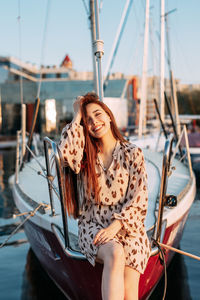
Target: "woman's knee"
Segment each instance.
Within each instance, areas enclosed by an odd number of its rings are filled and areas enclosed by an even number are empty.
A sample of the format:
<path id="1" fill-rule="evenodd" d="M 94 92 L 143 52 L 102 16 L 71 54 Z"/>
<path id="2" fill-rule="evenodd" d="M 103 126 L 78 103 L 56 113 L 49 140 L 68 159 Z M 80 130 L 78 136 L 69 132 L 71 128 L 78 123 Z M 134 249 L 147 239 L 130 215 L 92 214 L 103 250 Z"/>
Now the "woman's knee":
<path id="1" fill-rule="evenodd" d="M 110 242 L 106 244 L 104 250 L 105 250 L 105 254 L 103 258 L 104 262 L 105 263 L 112 264 L 125 265 L 125 256 L 123 246 L 116 242 Z"/>
<path id="2" fill-rule="evenodd" d="M 126 294 L 128 299 L 129 299 L 128 295 L 132 295 L 138 295 L 139 281 L 140 277 L 140 273 L 136 270 L 128 266 L 125 266 L 124 278 L 125 280 L 125 296 Z M 136 296 L 135 297 L 134 299 L 138 299 L 137 298 Z"/>

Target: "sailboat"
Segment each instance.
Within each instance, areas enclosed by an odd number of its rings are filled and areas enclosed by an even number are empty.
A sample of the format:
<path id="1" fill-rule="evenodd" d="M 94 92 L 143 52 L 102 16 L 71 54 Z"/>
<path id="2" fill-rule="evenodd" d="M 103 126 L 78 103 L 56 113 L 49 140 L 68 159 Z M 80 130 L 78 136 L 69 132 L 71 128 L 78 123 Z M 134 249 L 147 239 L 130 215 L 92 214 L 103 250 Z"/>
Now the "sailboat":
<path id="1" fill-rule="evenodd" d="M 67 299 L 79 300 L 83 299 L 88 300 L 101 299 L 101 281 L 102 265 L 97 263 L 93 268 L 78 248 L 78 221 L 68 216 L 64 203 L 64 174 L 57 146 L 55 142 L 46 137 L 44 141 L 45 155 L 36 156 L 30 148 L 30 144 L 26 145 L 23 137 L 23 151 L 20 151 L 20 146 L 18 142 L 16 157 L 16 173 L 12 176 L 13 182 L 12 190 L 15 202 L 24 223 L 24 229 L 33 250 L 46 271 L 62 292 L 66 295 Z M 145 225 L 149 239 L 152 244 L 151 256 L 144 274 L 140 277 L 139 292 L 139 299 L 147 299 L 154 289 L 162 276 L 165 266 L 168 266 L 173 256 L 171 250 L 160 251 L 159 242 L 171 246 L 178 247 L 186 220 L 196 192 L 195 178 L 191 168 L 190 159 L 188 154 L 188 162 L 180 162 L 175 156 L 176 150 L 172 154 L 173 137 L 166 141 L 163 154 L 144 148 L 144 153 L 149 181 L 149 205 Z M 97 66 L 101 71 L 102 42 L 97 35 L 93 50 L 97 60 Z M 103 99 L 102 81 L 99 75 L 98 93 Z M 27 156 L 28 150 L 31 154 L 32 158 L 28 161 Z M 95 3 L 96 13 L 98 17 L 98 7 Z"/>
<path id="2" fill-rule="evenodd" d="M 16 138 L 17 137 L 13 136 L 0 135 L 0 149 L 5 149 L 12 148 L 16 147 Z M 2 122 L 3 124 L 2 115 L 2 105 L 1 88 L 0 90 L 0 131 L 2 131 Z"/>

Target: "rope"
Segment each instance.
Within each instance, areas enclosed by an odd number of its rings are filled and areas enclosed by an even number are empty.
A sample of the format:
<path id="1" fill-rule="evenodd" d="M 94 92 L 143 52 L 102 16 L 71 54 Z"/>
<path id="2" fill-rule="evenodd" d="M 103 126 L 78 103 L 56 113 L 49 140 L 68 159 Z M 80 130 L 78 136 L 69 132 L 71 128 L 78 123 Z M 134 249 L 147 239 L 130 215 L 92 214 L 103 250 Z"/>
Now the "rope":
<path id="1" fill-rule="evenodd" d="M 82 0 L 84 6 L 87 16 L 91 15 L 90 14 L 89 10 L 85 2 L 85 0 Z"/>
<path id="2" fill-rule="evenodd" d="M 51 180 L 48 176 L 42 174 L 42 172 L 37 170 L 31 166 L 27 164 L 26 167 L 27 167 L 31 169 L 36 172 L 36 173 L 44 178 L 49 180 L 51 186 L 55 193 L 58 198 L 59 198 L 59 193 L 57 191 L 57 187 L 54 185 L 52 181 L 54 180 L 55 176 L 53 178 L 53 175 Z"/>
<path id="3" fill-rule="evenodd" d="M 31 166 L 27 164 L 26 167 L 30 168 L 31 169 L 37 173 L 39 175 L 46 179 L 47 179 L 47 176 L 42 174 L 42 173 L 43 172 L 39 171 Z"/>
<path id="4" fill-rule="evenodd" d="M 43 176 L 42 172 L 37 170 L 31 166 L 27 164 L 26 167 L 30 168 L 31 169 L 36 172 L 36 173 L 44 178 L 49 180 L 51 186 L 55 193 L 58 198 L 59 198 L 59 193 L 57 191 L 57 187 L 53 184 L 53 180 L 54 180 L 56 176 L 51 176 L 51 179 L 50 176 L 44 175 Z M 40 166 L 41 166 L 39 162 L 39 161 L 36 160 L 36 162 L 38 162 Z M 46 171 L 45 169 L 43 172 Z"/>
<path id="5" fill-rule="evenodd" d="M 21 222 L 23 223 L 20 223 L 8 237 L 1 245 L 0 243 L 0 249 L 3 248 L 11 237 L 15 235 L 14 234 L 25 224 L 25 222 L 35 215 L 35 214 L 40 208 L 40 207 L 44 206 L 48 208 L 49 208 L 49 205 L 42 203 L 41 203 L 32 211 L 28 212 L 28 216 Z M 20 214 L 18 215 L 22 215 L 24 214 Z"/>
<path id="6" fill-rule="evenodd" d="M 165 257 L 162 247 L 167 249 L 178 253 L 189 257 L 197 260 L 200 261 L 200 257 L 184 251 L 178 249 L 162 243 L 157 241 L 153 238 L 152 239 L 154 244 L 159 248 L 163 262 L 164 266 L 165 282 L 164 290 L 163 294 L 163 298 L 162 299 L 164 300 L 166 295 L 167 285 L 167 269 L 166 264 Z"/>
<path id="7" fill-rule="evenodd" d="M 27 144 L 26 147 L 29 151 L 33 157 L 39 165 L 41 168 L 44 174 L 46 171 L 46 170 L 44 166 L 40 163 L 36 156 L 33 152 L 28 146 Z"/>
<path id="8" fill-rule="evenodd" d="M 179 162 L 183 161 L 186 157 L 186 154 L 184 154 L 179 160 Z"/>
<path id="9" fill-rule="evenodd" d="M 40 163 L 36 156 L 30 148 L 26 145 L 26 147 L 33 157 L 38 164 L 41 168 L 43 172 L 43 175 L 42 172 L 37 170 L 31 166 L 27 164 L 26 166 L 33 170 L 34 171 L 39 175 L 48 180 L 49 180 L 51 186 L 55 193 L 58 198 L 59 198 L 59 194 L 57 190 L 57 187 L 53 184 L 53 180 L 54 180 L 56 176 L 50 176 L 53 178 L 48 177 L 46 174 L 46 170 L 44 166 Z M 53 160 L 52 167 L 55 162 Z M 53 159 L 52 157 L 51 160 Z"/>
<path id="10" fill-rule="evenodd" d="M 178 249 L 162 243 L 158 242 L 157 242 L 160 246 L 161 247 L 162 247 L 167 249 L 178 253 L 189 257 L 200 261 L 200 257 L 189 253 Z"/>

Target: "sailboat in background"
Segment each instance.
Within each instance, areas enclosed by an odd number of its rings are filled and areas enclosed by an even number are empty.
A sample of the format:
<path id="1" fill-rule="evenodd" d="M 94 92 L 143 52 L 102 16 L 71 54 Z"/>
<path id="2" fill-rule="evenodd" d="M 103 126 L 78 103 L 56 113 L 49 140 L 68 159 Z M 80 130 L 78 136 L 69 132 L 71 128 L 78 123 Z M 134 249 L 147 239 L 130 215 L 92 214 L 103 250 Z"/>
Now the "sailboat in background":
<path id="1" fill-rule="evenodd" d="M 17 136 L 10 136 L 4 135 L 0 135 L 0 149 L 6 149 L 15 148 L 17 144 L 16 137 Z M 2 133 L 2 104 L 1 89 L 0 90 L 0 132 Z"/>
<path id="2" fill-rule="evenodd" d="M 141 90 L 140 95 L 141 93 L 141 98 L 139 102 L 139 112 L 138 133 L 137 131 L 138 136 L 134 135 L 133 136 L 129 136 L 129 140 L 134 143 L 143 148 L 150 148 L 154 150 L 156 145 L 155 140 L 157 140 L 159 135 L 158 134 L 158 128 L 147 133 L 147 76 L 148 60 L 149 46 L 148 48 L 149 42 L 149 12 L 150 8 L 149 5 L 149 1 L 146 1 L 145 19 L 144 40 L 143 60 L 142 73 Z M 163 72 L 164 68 L 163 57 L 163 45 L 165 39 L 161 38 L 160 46 L 160 101 L 160 108 L 163 107 L 163 97 L 164 93 L 163 88 L 164 81 Z M 164 32 L 163 29 L 163 18 L 161 17 L 161 36 L 162 38 Z M 163 150 L 165 139 L 164 139 L 160 148 L 155 150 Z M 161 4 L 161 11 L 163 7 Z M 161 14 L 162 17 L 162 11 Z"/>
<path id="3" fill-rule="evenodd" d="M 176 86 L 171 65 L 170 49 L 169 38 L 168 15 L 177 10 L 175 9 L 165 13 L 165 1 L 161 0 L 161 23 L 160 29 L 161 33 L 160 38 L 160 95 L 159 107 L 154 98 L 155 105 L 160 122 L 160 129 L 154 129 L 146 134 L 146 109 L 147 95 L 146 90 L 147 86 L 146 82 L 147 64 L 148 32 L 149 17 L 148 16 L 149 10 L 147 5 L 146 10 L 145 29 L 144 48 L 143 63 L 142 88 L 141 86 L 142 94 L 140 108 L 140 119 L 138 132 L 138 136 L 130 136 L 129 140 L 134 143 L 143 148 L 149 148 L 156 151 L 162 151 L 168 134 L 171 129 L 167 131 L 165 128 L 165 124 L 173 129 L 177 141 L 181 134 L 181 123 L 179 115 Z M 188 136 L 189 149 L 193 168 L 197 181 L 198 187 L 200 183 L 200 132 L 198 132 L 196 125 L 189 129 Z M 166 39 L 167 51 L 166 55 L 169 72 L 170 94 L 170 102 L 164 90 L 165 48 L 165 24 L 166 26 Z M 167 121 L 165 114 L 165 102 L 167 107 L 170 118 Z M 190 120 L 196 120 L 197 116 L 185 117 L 185 122 Z M 186 140 L 180 138 L 180 145 L 186 148 Z M 145 135 L 141 135 L 143 131 Z"/>
<path id="4" fill-rule="evenodd" d="M 141 93 L 141 97 L 139 109 L 139 119 L 138 138 L 136 135 L 132 136 L 129 136 L 129 140 L 134 143 L 143 148 L 149 148 L 156 151 L 162 151 L 164 147 L 165 141 L 167 137 L 169 132 L 165 129 L 165 124 L 169 125 L 169 121 L 166 120 L 165 111 L 165 102 L 168 104 L 168 99 L 165 90 L 165 54 L 166 54 L 169 69 L 171 101 L 171 107 L 169 105 L 167 107 L 175 130 L 175 134 L 177 139 L 180 134 L 180 125 L 177 102 L 175 84 L 173 78 L 173 74 L 171 68 L 169 45 L 168 24 L 167 27 L 167 43 L 168 53 L 165 53 L 165 23 L 167 24 L 167 18 L 169 13 L 165 13 L 165 1 L 161 0 L 160 15 L 160 69 L 159 92 L 159 99 L 158 103 L 154 97 L 155 110 L 158 116 L 157 118 L 159 122 L 155 122 L 158 124 L 153 125 L 153 120 L 151 130 L 147 130 L 147 79 L 148 57 L 149 25 L 149 1 L 146 2 L 145 24 L 144 41 L 143 64 L 142 76 Z M 173 113 L 172 117 L 172 111 L 170 107 L 174 108 Z"/>
<path id="5" fill-rule="evenodd" d="M 18 144 L 16 156 L 16 172 L 12 178 L 13 184 L 12 189 L 15 202 L 24 223 L 24 229 L 33 250 L 46 271 L 68 299 L 78 300 L 83 299 L 88 300 L 101 299 L 101 281 L 102 265 L 97 263 L 93 268 L 78 248 L 78 222 L 68 216 L 64 203 L 64 174 L 56 143 L 45 137 L 44 142 L 45 155 L 36 156 L 25 143 L 25 155 L 20 149 L 20 145 Z M 159 247 L 152 241 L 162 242 L 168 245 L 178 247 L 185 223 L 191 206 L 194 200 L 196 190 L 195 185 L 195 178 L 191 168 L 191 164 L 181 162 L 175 158 L 175 151 L 172 155 L 172 147 L 173 139 L 171 137 L 165 144 L 164 154 L 144 149 L 144 153 L 149 181 L 149 206 L 145 224 L 148 236 L 152 244 L 151 256 L 144 274 L 140 277 L 139 294 L 139 299 L 147 299 L 154 289 L 162 276 L 164 269 L 163 261 L 168 266 L 173 256 L 173 252 L 167 250 L 161 259 Z M 103 43 L 100 39 L 97 31 L 93 46 L 93 52 L 96 58 L 97 70 L 96 77 L 98 81 L 97 85 L 97 92 L 103 100 L 103 87 L 101 75 L 101 59 L 103 52 Z M 98 29 L 98 8 L 97 1 L 90 1 L 91 15 Z M 28 161 L 26 154 L 29 150 L 33 158 Z M 175 169 L 171 167 L 172 159 Z"/>

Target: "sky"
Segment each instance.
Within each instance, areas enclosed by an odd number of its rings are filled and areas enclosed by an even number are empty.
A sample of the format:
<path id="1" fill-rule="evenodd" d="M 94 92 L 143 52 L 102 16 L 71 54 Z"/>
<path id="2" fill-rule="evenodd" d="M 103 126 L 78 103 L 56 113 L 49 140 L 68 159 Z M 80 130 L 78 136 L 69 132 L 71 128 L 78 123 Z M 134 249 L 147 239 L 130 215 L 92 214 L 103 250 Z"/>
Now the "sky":
<path id="1" fill-rule="evenodd" d="M 67 53 L 72 60 L 74 69 L 78 71 L 92 71 L 92 62 L 91 35 L 89 27 L 88 12 L 88 0 L 0 0 L 1 7 L 0 12 L 0 33 L 1 37 L 0 50 L 0 56 L 13 56 L 20 59 L 25 62 L 30 62 L 37 65 L 59 65 Z M 200 84 L 200 0 L 165 0 L 165 12 L 177 9 L 168 15 L 168 26 L 171 64 L 174 75 L 182 83 Z M 145 0 L 134 0 L 132 4 L 116 58 L 111 72 L 121 72 L 127 75 L 133 74 L 141 76 L 142 70 L 143 46 L 145 14 Z M 122 13 L 127 0 L 100 0 L 101 7 L 100 16 L 100 37 L 104 42 L 104 55 L 102 59 L 102 69 L 104 74 L 106 68 Z M 159 54 L 160 0 L 150 0 L 150 29 L 148 59 L 148 76 L 159 75 Z M 168 77 L 168 67 L 166 62 L 165 67 L 166 71 L 164 76 Z"/>

